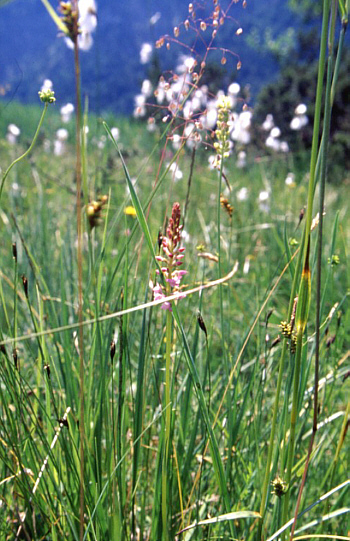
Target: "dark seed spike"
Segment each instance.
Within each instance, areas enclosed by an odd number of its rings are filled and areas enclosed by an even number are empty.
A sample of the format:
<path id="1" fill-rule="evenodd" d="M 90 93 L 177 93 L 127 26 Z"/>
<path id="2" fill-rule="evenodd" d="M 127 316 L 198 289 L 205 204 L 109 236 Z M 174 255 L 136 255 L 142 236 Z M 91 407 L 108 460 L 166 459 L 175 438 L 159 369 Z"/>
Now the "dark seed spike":
<path id="1" fill-rule="evenodd" d="M 110 355 L 111 361 L 113 364 L 113 360 L 115 355 L 116 349 L 116 345 L 114 340 L 112 340 L 110 346 Z"/>
<path id="2" fill-rule="evenodd" d="M 350 377 L 350 370 L 346 373 L 345 374 L 342 379 L 342 383 L 343 382 L 348 378 Z"/>
<path id="3" fill-rule="evenodd" d="M 28 281 L 25 275 L 22 275 L 22 281 L 25 294 L 27 299 L 28 299 Z"/>
<path id="4" fill-rule="evenodd" d="M 12 242 L 12 250 L 13 258 L 17 263 L 17 246 L 15 241 L 13 244 Z"/>
<path id="5" fill-rule="evenodd" d="M 60 419 L 57 419 L 57 422 L 61 425 L 66 426 L 64 427 L 69 428 L 68 420 L 67 419 L 63 419 L 64 418 Z"/>
<path id="6" fill-rule="evenodd" d="M 326 341 L 326 348 L 328 348 L 334 343 L 336 338 L 336 334 L 334 334 L 330 336 Z"/>
<path id="7" fill-rule="evenodd" d="M 278 345 L 281 341 L 281 337 L 279 334 L 272 342 L 270 346 L 270 350 L 271 349 Z"/>
<path id="8" fill-rule="evenodd" d="M 341 324 L 342 314 L 343 313 L 339 310 L 337 314 L 337 327 L 339 328 Z"/>
<path id="9" fill-rule="evenodd" d="M 296 312 L 297 305 L 298 301 L 298 296 L 296 296 L 294 300 L 294 302 L 291 317 L 290 323 L 291 327 L 292 332 L 294 328 L 294 327 Z"/>
<path id="10" fill-rule="evenodd" d="M 50 367 L 47 363 L 44 367 L 45 372 L 46 371 L 48 379 L 51 379 L 50 374 L 51 376 L 51 372 Z"/>
<path id="11" fill-rule="evenodd" d="M 205 334 L 205 335 L 207 339 L 207 330 L 204 321 L 200 312 L 198 311 L 197 315 L 197 319 L 199 326 L 201 329 Z"/>
<path id="12" fill-rule="evenodd" d="M 15 366 L 16 369 L 19 370 L 18 361 L 18 357 L 17 350 L 18 349 L 14 348 L 12 353 Z"/>
<path id="13" fill-rule="evenodd" d="M 160 230 L 158 233 L 158 250 L 160 251 L 163 241 L 163 236 Z"/>
<path id="14" fill-rule="evenodd" d="M 265 326 L 267 329 L 268 323 L 268 322 L 274 310 L 272 309 L 270 309 L 267 313 L 265 319 Z"/>
<path id="15" fill-rule="evenodd" d="M 299 216 L 299 217 L 298 228 L 300 224 L 303 219 L 305 212 L 305 208 L 301 209 Z"/>

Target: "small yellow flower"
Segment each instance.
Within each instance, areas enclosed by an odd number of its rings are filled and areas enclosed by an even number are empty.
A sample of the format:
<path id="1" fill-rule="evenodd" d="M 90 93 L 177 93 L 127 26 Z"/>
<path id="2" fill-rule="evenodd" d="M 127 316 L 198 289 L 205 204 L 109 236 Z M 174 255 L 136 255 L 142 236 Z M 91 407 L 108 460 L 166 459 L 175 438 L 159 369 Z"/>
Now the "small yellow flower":
<path id="1" fill-rule="evenodd" d="M 136 211 L 134 207 L 132 206 L 128 206 L 124 208 L 124 212 L 126 215 L 135 217 L 136 215 Z"/>

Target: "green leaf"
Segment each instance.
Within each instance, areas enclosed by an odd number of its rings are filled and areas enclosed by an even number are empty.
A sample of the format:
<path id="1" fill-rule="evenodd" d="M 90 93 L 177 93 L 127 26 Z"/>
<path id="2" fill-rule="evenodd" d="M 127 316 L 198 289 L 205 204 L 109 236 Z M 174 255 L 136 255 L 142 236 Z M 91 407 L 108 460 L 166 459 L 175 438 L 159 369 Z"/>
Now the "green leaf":
<path id="1" fill-rule="evenodd" d="M 51 17 L 58 28 L 60 30 L 66 35 L 68 35 L 68 30 L 66 26 L 63 22 L 62 20 L 51 5 L 49 1 L 47 0 L 41 0 L 41 1 L 45 7 Z"/>
<path id="2" fill-rule="evenodd" d="M 211 524 L 215 524 L 221 522 L 241 519 L 250 518 L 261 518 L 261 516 L 258 512 L 254 511 L 235 511 L 237 512 L 232 512 L 208 519 L 203 520 L 193 523 L 179 532 L 179 534 L 193 528 L 199 526 Z"/>
<path id="3" fill-rule="evenodd" d="M 113 136 L 109 127 L 106 122 L 103 122 L 103 126 L 109 135 L 118 153 L 121 160 L 127 182 L 131 197 L 133 205 L 135 209 L 138 220 L 148 245 L 151 253 L 155 259 L 156 255 L 147 222 L 140 202 L 137 195 L 124 160 L 118 145 Z"/>

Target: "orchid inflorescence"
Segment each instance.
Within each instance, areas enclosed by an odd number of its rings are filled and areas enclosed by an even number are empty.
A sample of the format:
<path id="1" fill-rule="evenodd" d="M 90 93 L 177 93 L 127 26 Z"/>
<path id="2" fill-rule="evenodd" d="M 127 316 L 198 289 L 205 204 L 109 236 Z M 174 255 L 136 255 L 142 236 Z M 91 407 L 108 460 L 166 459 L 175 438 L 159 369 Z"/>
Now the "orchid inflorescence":
<path id="1" fill-rule="evenodd" d="M 163 274 L 166 284 L 166 288 L 157 282 L 153 288 L 154 300 L 160 300 L 170 295 L 179 291 L 181 279 L 188 271 L 178 269 L 182 264 L 185 248 L 180 246 L 181 240 L 182 224 L 180 226 L 181 212 L 179 203 L 174 203 L 166 232 L 166 236 L 162 236 L 161 247 L 164 255 L 155 256 L 161 265 L 161 270 L 156 271 L 158 275 Z M 169 301 L 165 301 L 161 306 L 162 309 L 172 311 L 171 304 Z"/>

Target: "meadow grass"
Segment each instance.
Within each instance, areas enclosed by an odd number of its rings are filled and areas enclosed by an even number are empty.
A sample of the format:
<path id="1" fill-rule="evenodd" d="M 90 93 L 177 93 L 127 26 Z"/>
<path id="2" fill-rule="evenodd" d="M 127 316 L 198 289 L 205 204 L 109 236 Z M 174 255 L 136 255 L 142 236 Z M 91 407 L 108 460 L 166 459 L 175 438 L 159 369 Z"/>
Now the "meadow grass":
<path id="1" fill-rule="evenodd" d="M 333 60 L 329 54 L 322 144 L 318 142 L 317 118 L 310 170 L 308 153 L 249 156 L 245 168 L 238 168 L 225 154 L 225 144 L 216 148 L 221 157 L 219 170 L 207 167 L 211 144 L 189 151 L 184 144 L 176 151 L 169 151 L 169 124 L 151 134 L 143 122 L 109 118 L 100 120 L 87 113 L 81 120 L 90 126 L 88 137 L 81 136 L 81 150 L 73 147 L 74 123 L 67 125 L 70 135 L 64 155 L 56 156 L 44 142 L 60 123 L 51 106 L 32 152 L 6 172 L 11 163 L 28 149 L 25 138 L 16 146 L 0 141 L 3 182 L 0 216 L 1 237 L 0 298 L 1 486 L 0 539 L 144 540 L 267 539 L 301 535 L 349 539 L 349 470 L 347 432 L 349 413 L 349 238 L 348 185 L 326 185 L 327 121 L 330 117 L 334 77 Z M 175 291 L 166 280 L 170 263 L 163 243 L 172 236 L 169 221 L 175 201 L 180 202 L 184 275 L 171 311 L 160 309 L 164 299 L 153 302 L 156 281 L 168 297 Z M 34 123 L 27 114 L 26 138 L 34 134 L 41 110 Z M 170 165 L 176 162 L 184 177 L 177 181 Z M 118 142 L 111 136 L 113 123 L 121 130 Z M 82 189 L 76 193 L 77 166 L 81 172 Z M 77 205 L 84 212 L 77 234 Z M 319 219 L 312 201 L 320 196 Z M 284 181 L 291 170 L 296 176 L 293 184 Z M 320 71 L 319 80 L 322 94 L 324 76 Z M 325 26 L 329 15 L 325 1 Z"/>
<path id="2" fill-rule="evenodd" d="M 220 320 L 220 300 L 214 288 L 180 300 L 177 308 L 190 352 L 178 334 L 172 353 L 172 460 L 169 503 L 173 533 L 191 522 L 226 512 L 207 449 L 208 433 L 185 358 L 189 353 L 194 361 L 211 423 L 222 405 L 214 428 L 233 510 L 258 511 L 281 345 L 271 346 L 280 333 L 279 324 L 287 315 L 293 262 L 283 271 L 299 246 L 287 247 L 289 237 L 300 241 L 299 213 L 306 199 L 305 172 L 299 170 L 297 185 L 292 189 L 283 182 L 291 166 L 290 157 L 275 163 L 253 163 L 245 170 L 232 170 L 229 175 L 233 194 L 244 186 L 249 188 L 248 200 L 234 203 L 232 220 L 222 209 L 221 222 L 222 273 L 227 275 L 237 258 L 240 268 L 232 280 L 223 285 L 223 329 Z M 85 471 L 86 539 L 126 538 L 133 527 L 141 537 L 160 538 L 161 465 L 160 452 L 164 430 L 162 395 L 164 386 L 165 316 L 158 306 L 85 327 L 86 458 Z M 38 539 L 52 531 L 52 538 L 77 538 L 79 469 L 77 413 L 79 409 L 77 341 L 72 329 L 7 344 L 2 349 L 2 453 L 3 527 L 10 539 L 18 523 L 20 510 L 36 508 L 27 515 L 26 526 Z M 33 151 L 31 162 L 18 165 L 3 201 L 1 254 L 2 340 L 64 326 L 77 321 L 76 234 L 74 224 L 74 151 L 63 158 L 48 157 L 39 146 Z M 103 163 L 98 149 L 91 148 L 87 162 L 89 182 L 101 182 L 97 190 L 110 196 L 102 223 L 84 236 L 84 321 L 152 300 L 148 281 L 155 278 L 155 264 L 135 218 L 122 212 L 131 203 L 113 145 L 107 144 Z M 346 300 L 348 224 L 346 187 L 328 187 L 326 199 L 324 277 L 321 328 L 321 401 L 319 421 L 332 420 L 321 429 L 312 459 L 302 509 L 320 497 L 320 485 L 331 465 L 340 438 L 347 392 L 346 374 L 349 313 Z M 198 245 L 205 245 L 205 252 L 216 254 L 217 173 L 203 167 L 207 152 L 198 150 L 186 218 L 186 270 L 186 285 L 195 286 L 217 278 L 217 262 L 199 257 Z M 311 407 L 315 331 L 311 317 L 304 355 L 294 470 L 292 500 L 298 485 L 312 424 Z M 147 221 L 155 251 L 158 233 L 174 199 L 186 200 L 186 182 L 173 183 L 169 172 L 153 199 Z M 294 357 L 289 354 L 282 378 L 284 390 L 279 406 L 274 462 L 271 477 L 284 474 L 277 455 L 284 454 Z M 145 164 L 137 185 L 138 199 L 146 202 L 152 190 L 158 155 Z M 345 480 L 346 454 L 340 451 L 337 465 L 325 481 L 322 493 Z M 260 211 L 257 200 L 271 166 L 276 172 L 271 180 L 271 212 Z M 280 500 L 270 493 L 268 531 L 274 532 L 280 523 Z M 188 530 L 193 539 L 216 535 L 229 535 L 225 522 L 202 531 Z M 62 430 L 54 450 L 49 449 L 60 419 L 68 406 L 73 409 L 68 417 L 69 429 Z M 318 512 L 317 517 L 346 505 L 346 491 Z M 47 454 L 50 459 L 32 503 L 28 503 L 33 485 Z M 235 537 L 248 537 L 253 519 L 235 522 Z M 323 527 L 323 531 L 346 534 L 341 517 Z M 140 162 L 139 152 L 127 159 L 128 170 L 136 172 Z M 208 332 L 207 340 L 196 320 L 199 309 Z M 230 399 L 221 404 L 231 370 Z M 191 156 L 181 155 L 181 167 L 188 172 Z M 28 278 L 28 301 L 22 288 L 22 274 Z M 326 261 L 337 253 L 342 264 L 335 266 Z M 110 341 L 116 341 L 116 355 L 110 360 Z M 146 127 L 133 127 L 141 140 Z M 16 241 L 17 260 L 13 259 L 11 244 Z M 17 347 L 17 370 L 11 352 Z M 17 474 L 26 467 L 31 475 Z M 11 149 L 3 148 L 4 160 Z"/>

